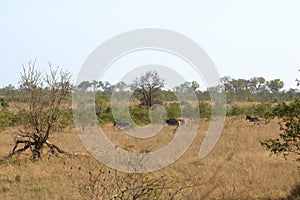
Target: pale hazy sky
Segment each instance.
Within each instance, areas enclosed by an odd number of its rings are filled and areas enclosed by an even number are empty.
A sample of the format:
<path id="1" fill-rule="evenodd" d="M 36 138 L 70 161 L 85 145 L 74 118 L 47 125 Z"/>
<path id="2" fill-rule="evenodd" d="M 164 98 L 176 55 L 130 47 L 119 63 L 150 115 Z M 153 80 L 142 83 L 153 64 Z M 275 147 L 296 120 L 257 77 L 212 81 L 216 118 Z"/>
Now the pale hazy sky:
<path id="1" fill-rule="evenodd" d="M 0 51 L 1 55 L 0 64 L 1 69 L 0 76 L 0 87 L 18 82 L 22 65 L 36 58 L 39 68 L 46 69 L 48 61 L 71 71 L 75 79 L 81 66 L 90 53 L 103 42 L 115 35 L 135 29 L 144 28 L 159 28 L 172 30 L 185 35 L 199 44 L 207 53 L 213 61 L 221 76 L 230 76 L 234 78 L 250 78 L 256 76 L 262 76 L 269 80 L 279 78 L 285 82 L 287 88 L 296 88 L 295 79 L 300 76 L 298 69 L 300 69 L 300 0 L 212 0 L 208 1 L 198 0 L 183 1 L 177 0 L 106 0 L 88 1 L 54 0 L 44 1 L 30 0 L 22 1 L 12 0 L 0 2 Z"/>

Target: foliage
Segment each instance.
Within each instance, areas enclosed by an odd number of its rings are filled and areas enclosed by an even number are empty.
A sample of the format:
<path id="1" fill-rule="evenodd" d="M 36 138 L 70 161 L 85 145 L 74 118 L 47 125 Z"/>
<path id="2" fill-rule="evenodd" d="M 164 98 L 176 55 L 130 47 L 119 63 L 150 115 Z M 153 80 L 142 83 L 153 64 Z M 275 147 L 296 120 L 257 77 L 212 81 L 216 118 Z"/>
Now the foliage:
<path id="1" fill-rule="evenodd" d="M 0 94 L 1 98 L 6 97 L 3 99 L 7 101 L 6 102 L 14 100 L 17 100 L 16 95 L 17 97 L 17 91 L 15 87 L 11 84 L 8 85 L 2 88 L 0 88 Z"/>
<path id="2" fill-rule="evenodd" d="M 99 123 L 101 124 L 113 121 L 113 117 L 110 103 L 106 99 L 106 95 L 101 92 L 97 92 L 95 96 L 95 105 L 96 113 Z"/>
<path id="3" fill-rule="evenodd" d="M 174 89 L 176 92 L 189 93 L 194 92 L 200 87 L 199 83 L 198 83 L 195 81 L 190 82 L 188 81 L 183 82 L 185 83 L 180 84 L 180 85 L 175 87 Z"/>
<path id="4" fill-rule="evenodd" d="M 171 90 L 163 90 L 164 80 L 161 79 L 156 71 L 150 71 L 139 77 L 137 77 L 133 84 L 123 82 L 119 82 L 115 84 L 110 83 L 107 81 L 83 81 L 77 86 L 78 90 L 84 93 L 95 93 L 95 101 L 85 102 L 91 106 L 94 102 L 97 118 L 100 124 L 111 123 L 115 117 L 122 121 L 130 121 L 130 119 L 124 119 L 124 116 L 112 116 L 112 106 L 110 102 L 112 97 L 116 98 L 116 102 L 122 102 L 127 96 L 132 94 L 130 105 L 130 114 L 135 122 L 140 125 L 150 123 L 149 113 L 151 113 L 149 108 L 155 104 L 164 104 L 167 113 L 167 117 L 172 118 L 177 118 L 183 116 L 189 116 L 194 106 L 174 103 L 169 102 L 177 102 L 180 95 L 184 95 L 184 99 L 188 99 L 195 94 L 199 100 L 200 117 L 206 118 L 210 118 L 211 114 L 211 105 L 203 102 L 211 100 L 209 90 L 199 91 L 199 84 L 195 81 L 187 81 L 176 86 Z M 288 100 L 292 100 L 300 96 L 298 89 L 291 89 L 287 91 L 281 91 L 283 83 L 280 79 L 268 80 L 262 77 L 255 77 L 248 79 L 236 79 L 226 76 L 220 79 L 225 89 L 227 102 L 231 105 L 227 111 L 227 116 L 249 114 L 253 114 L 262 117 L 267 117 L 271 115 L 272 111 L 272 103 L 276 102 L 279 103 Z M 2 109 L 7 109 L 11 100 L 14 99 L 27 104 L 29 95 L 25 85 L 21 84 L 20 89 L 10 85 L 0 89 Z M 73 122 L 70 109 L 66 108 L 63 112 L 61 119 L 57 121 L 56 127 L 64 127 Z M 50 87 L 44 84 L 47 83 L 43 80 L 38 84 L 41 84 L 39 93 L 41 97 L 49 95 Z M 260 105 L 240 106 L 235 101 L 248 102 L 262 101 Z M 26 121 L 30 115 L 19 116 L 22 112 L 15 116 L 20 119 L 24 119 L 22 122 Z M 3 126 L 13 123 L 2 122 Z M 151 119 L 153 120 L 160 121 L 160 117 Z M 90 117 L 93 113 L 91 109 L 88 113 Z M 47 119 L 47 110 L 43 112 Z M 70 94 L 67 101 L 71 102 Z M 15 98 L 18 92 L 19 98 Z M 47 122 L 46 118 L 43 122 Z M 37 98 L 35 102 L 39 101 Z"/>
<path id="5" fill-rule="evenodd" d="M 154 71 L 149 71 L 140 77 L 135 79 L 133 85 L 132 83 L 132 88 L 135 90 L 137 95 L 141 95 L 141 104 L 146 106 L 149 107 L 160 101 L 157 99 L 157 95 L 160 90 L 164 85 L 164 80 L 162 80 L 159 76 L 158 72 Z"/>
<path id="6" fill-rule="evenodd" d="M 251 114 L 266 118 L 270 116 L 271 116 L 272 112 L 273 112 L 273 108 L 271 103 L 265 103 L 265 102 L 260 104 L 247 106 L 239 106 L 236 104 L 231 105 L 229 109 L 227 109 L 226 115 L 228 116 L 245 115 L 249 115 Z"/>
<path id="7" fill-rule="evenodd" d="M 150 123 L 151 121 L 149 114 L 149 108 L 146 106 L 137 106 L 133 107 L 130 107 L 130 114 L 132 121 L 138 125 L 146 125 Z"/>
<path id="8" fill-rule="evenodd" d="M 300 160 L 300 100 L 296 100 L 288 104 L 282 103 L 274 107 L 272 114 L 270 118 L 278 117 L 281 121 L 279 122 L 280 126 L 280 130 L 281 132 L 278 138 L 274 138 L 262 141 L 261 142 L 262 146 L 269 150 L 274 154 L 282 154 L 285 156 L 290 153 L 295 154 L 298 156 L 297 160 Z"/>
<path id="9" fill-rule="evenodd" d="M 73 123 L 74 123 L 73 114 L 73 113 L 72 109 L 67 109 L 61 116 L 59 120 L 58 121 L 58 126 L 62 128 L 63 128 L 67 127 Z"/>
<path id="10" fill-rule="evenodd" d="M 0 105 L 3 109 L 7 109 L 9 107 L 9 103 L 3 98 L 1 98 L 0 101 Z"/>
<path id="11" fill-rule="evenodd" d="M 199 105 L 200 114 L 200 118 L 210 118 L 211 116 L 211 107 L 208 103 L 202 102 L 200 102 Z"/>
<path id="12" fill-rule="evenodd" d="M 270 103 L 260 103 L 262 104 L 255 105 L 254 108 L 253 113 L 261 117 L 267 118 L 272 115 L 273 109 L 272 104 Z"/>
<path id="13" fill-rule="evenodd" d="M 167 114 L 167 118 L 177 118 L 181 117 L 181 111 L 180 104 L 178 102 L 174 102 L 166 105 Z"/>
<path id="14" fill-rule="evenodd" d="M 161 101 L 176 101 L 178 100 L 176 96 L 173 91 L 169 90 L 165 90 L 167 91 L 160 91 L 160 95 L 159 93 L 160 97 L 159 95 Z"/>
<path id="15" fill-rule="evenodd" d="M 272 93 L 279 92 L 280 89 L 283 88 L 284 84 L 283 81 L 282 81 L 279 79 L 276 79 L 272 80 L 268 81 L 267 80 L 266 85 Z"/>
<path id="16" fill-rule="evenodd" d="M 246 114 L 251 114 L 251 112 L 249 112 L 249 107 L 242 107 L 235 104 L 233 105 L 232 105 L 230 109 L 229 108 L 226 114 L 228 116 L 232 116 Z"/>
<path id="17" fill-rule="evenodd" d="M 285 91 L 280 91 L 284 85 L 283 81 L 279 79 L 269 80 L 268 81 L 262 77 L 254 77 L 250 79 L 236 79 L 226 76 L 221 78 L 221 82 L 224 86 L 228 102 L 237 101 L 251 101 L 249 102 L 258 101 L 264 101 L 281 102 L 285 100 L 292 100 L 295 94 L 295 91 L 291 90 L 287 92 Z"/>
<path id="18" fill-rule="evenodd" d="M 10 126 L 14 125 L 15 119 L 15 115 L 12 113 L 6 110 L 2 110 L 2 112 L 0 109 L 0 130 L 2 130 Z"/>

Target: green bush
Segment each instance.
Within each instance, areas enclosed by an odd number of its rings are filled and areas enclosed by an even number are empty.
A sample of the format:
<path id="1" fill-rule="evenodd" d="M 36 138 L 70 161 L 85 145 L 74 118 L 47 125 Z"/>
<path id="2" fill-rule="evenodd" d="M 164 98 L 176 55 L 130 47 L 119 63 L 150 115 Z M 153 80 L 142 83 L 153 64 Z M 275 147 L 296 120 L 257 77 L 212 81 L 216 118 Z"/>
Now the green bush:
<path id="1" fill-rule="evenodd" d="M 96 113 L 99 123 L 102 124 L 108 123 L 113 121 L 114 119 L 111 108 L 109 107 L 104 111 Z"/>
<path id="2" fill-rule="evenodd" d="M 269 116 L 267 116 L 267 119 L 272 119 L 276 117 L 280 119 L 279 123 L 281 128 L 279 128 L 280 132 L 281 132 L 277 138 L 273 138 L 261 141 L 261 145 L 274 154 L 282 154 L 285 156 L 291 153 L 297 156 L 296 160 L 300 161 L 300 115 L 299 117 L 300 109 L 300 100 L 295 100 L 289 104 L 283 103 L 279 104 L 273 108 L 273 110 Z"/>
<path id="3" fill-rule="evenodd" d="M 3 106 L 4 110 L 8 108 L 9 107 L 9 103 L 3 98 L 0 98 L 0 104 L 2 108 Z"/>
<path id="4" fill-rule="evenodd" d="M 140 125 L 146 125 L 152 122 L 151 121 L 149 114 L 149 108 L 145 106 L 136 106 L 134 107 L 130 107 L 130 114 L 131 118 L 134 122 L 135 124 Z"/>
<path id="5" fill-rule="evenodd" d="M 228 116 L 232 116 L 245 114 L 249 114 L 248 111 L 249 110 L 245 107 L 241 107 L 237 105 L 233 104 L 235 105 L 232 105 L 230 109 L 227 111 L 226 115 Z"/>
<path id="6" fill-rule="evenodd" d="M 272 109 L 272 104 L 268 103 L 264 103 L 254 106 L 254 114 L 255 114 L 261 117 L 266 117 L 271 116 L 273 108 Z"/>
<path id="7" fill-rule="evenodd" d="M 8 127 L 13 125 L 15 121 L 14 118 L 15 120 L 15 115 L 12 113 L 6 110 L 2 110 L 1 112 L 0 110 L 0 129 L 2 130 Z"/>
<path id="8" fill-rule="evenodd" d="M 68 126 L 73 123 L 74 123 L 73 114 L 73 113 L 72 109 L 68 109 L 65 113 L 63 113 L 58 123 L 59 123 L 60 126 L 64 128 Z"/>
<path id="9" fill-rule="evenodd" d="M 167 118 L 177 118 L 181 117 L 181 111 L 180 104 L 178 102 L 175 102 L 171 103 L 165 106 L 167 111 Z"/>
<path id="10" fill-rule="evenodd" d="M 107 101 L 108 95 L 101 93 L 97 92 L 95 96 L 95 106 L 97 118 L 100 124 L 103 124 L 108 123 L 113 121 L 113 117 L 111 105 L 110 104 L 108 99 Z"/>
<path id="11" fill-rule="evenodd" d="M 208 103 L 202 102 L 199 103 L 200 118 L 210 118 L 211 116 L 211 107 Z"/>

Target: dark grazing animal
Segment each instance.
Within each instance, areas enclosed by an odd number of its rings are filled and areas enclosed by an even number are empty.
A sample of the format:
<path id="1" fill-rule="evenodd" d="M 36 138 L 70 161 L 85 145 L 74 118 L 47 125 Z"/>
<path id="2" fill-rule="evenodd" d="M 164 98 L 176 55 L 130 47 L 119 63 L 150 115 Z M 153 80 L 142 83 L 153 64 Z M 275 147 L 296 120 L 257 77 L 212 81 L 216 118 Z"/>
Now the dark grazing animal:
<path id="1" fill-rule="evenodd" d="M 248 115 L 246 115 L 246 119 L 244 120 L 248 120 L 250 122 L 258 122 L 259 121 L 258 117 L 252 117 Z"/>
<path id="2" fill-rule="evenodd" d="M 169 125 L 174 125 L 178 126 L 179 125 L 179 121 L 175 120 L 177 119 L 169 118 L 171 119 L 166 119 L 165 122 Z"/>
<path id="3" fill-rule="evenodd" d="M 183 119 L 179 119 L 169 118 L 171 119 L 166 119 L 165 122 L 169 125 L 174 125 L 179 126 L 179 125 L 183 126 L 185 124 L 185 120 Z"/>
<path id="4" fill-rule="evenodd" d="M 115 127 L 116 126 L 121 127 L 125 127 L 129 126 L 129 123 L 125 122 L 122 122 L 114 120 L 113 126 Z"/>

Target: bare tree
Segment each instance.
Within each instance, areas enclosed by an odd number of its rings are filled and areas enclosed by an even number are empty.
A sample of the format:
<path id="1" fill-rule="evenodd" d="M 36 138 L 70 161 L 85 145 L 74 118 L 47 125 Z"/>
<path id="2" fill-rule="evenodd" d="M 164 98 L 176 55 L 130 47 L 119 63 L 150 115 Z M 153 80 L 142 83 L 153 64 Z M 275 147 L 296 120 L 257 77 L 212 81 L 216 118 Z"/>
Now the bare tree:
<path id="1" fill-rule="evenodd" d="M 164 80 L 163 80 L 159 77 L 158 72 L 154 71 L 149 71 L 147 72 L 139 78 L 136 78 L 134 81 L 133 85 L 133 89 L 135 89 L 138 94 L 142 95 L 141 102 L 142 100 L 142 104 L 148 106 L 146 107 L 150 107 L 154 104 L 157 97 L 157 95 L 159 91 L 164 85 Z"/>
<path id="2" fill-rule="evenodd" d="M 49 64 L 50 72 L 43 75 L 44 74 L 35 68 L 36 62 L 30 63 L 26 69 L 23 65 L 23 71 L 21 75 L 19 94 L 21 100 L 25 105 L 18 107 L 22 119 L 19 127 L 20 133 L 15 136 L 15 144 L 10 154 L 10 156 L 24 151 L 30 149 L 32 153 L 32 159 L 35 161 L 41 158 L 41 151 L 44 146 L 47 146 L 53 154 L 55 152 L 68 154 L 56 145 L 49 142 L 48 139 L 51 133 L 59 127 L 59 119 L 70 106 L 70 102 L 69 98 L 72 90 L 71 77 L 70 73 L 59 68 L 53 69 L 50 63 Z M 19 147 L 21 143 L 24 147 Z"/>
<path id="3" fill-rule="evenodd" d="M 199 176 L 199 171 L 186 174 L 179 179 L 176 175 L 176 180 L 174 180 L 172 174 L 168 174 L 164 175 L 158 172 L 144 173 L 126 173 L 104 167 L 88 170 L 88 172 L 80 171 L 83 176 L 79 182 L 76 180 L 74 183 L 83 199 L 90 200 L 108 199 L 115 200 L 126 200 L 130 199 L 135 200 L 144 200 L 153 199 L 158 200 L 162 199 L 166 200 L 185 199 L 210 199 L 211 194 L 222 184 L 220 178 L 220 173 L 225 165 L 233 157 L 234 153 L 229 153 L 222 163 L 220 163 L 210 176 L 206 177 Z M 196 197 L 192 190 L 198 190 L 203 189 L 200 197 Z M 71 178 L 73 174 L 79 174 L 77 173 L 72 173 Z"/>
<path id="4" fill-rule="evenodd" d="M 128 200 L 126 199 L 138 200 L 142 199 L 143 200 L 153 199 L 157 200 L 162 199 L 173 200 L 178 198 L 176 197 L 183 196 L 184 190 L 197 187 L 204 183 L 196 184 L 190 183 L 192 178 L 196 175 L 187 178 L 183 180 L 179 183 L 173 180 L 168 180 L 168 177 L 164 175 L 156 176 L 150 173 L 123 173 L 116 170 L 104 169 L 96 169 L 88 171 L 88 179 L 84 178 L 82 179 L 83 181 L 78 184 L 76 181 L 76 185 L 83 199 L 90 200 L 106 199 L 121 200 Z"/>

